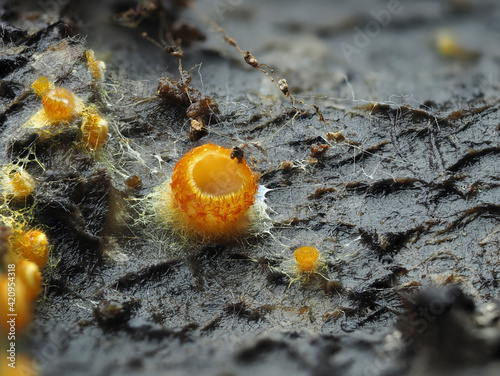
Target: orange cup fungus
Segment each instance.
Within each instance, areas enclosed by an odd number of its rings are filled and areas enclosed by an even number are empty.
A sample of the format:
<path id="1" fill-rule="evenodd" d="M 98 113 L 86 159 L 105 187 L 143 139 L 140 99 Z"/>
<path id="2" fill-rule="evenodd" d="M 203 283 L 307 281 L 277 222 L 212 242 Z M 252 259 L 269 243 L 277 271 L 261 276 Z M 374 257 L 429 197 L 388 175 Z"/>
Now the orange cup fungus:
<path id="1" fill-rule="evenodd" d="M 158 211 L 161 217 L 175 226 L 184 234 L 210 241 L 222 241 L 234 238 L 248 230 L 251 221 L 249 210 L 255 202 L 255 198 L 258 188 L 255 176 L 248 166 L 244 158 L 231 158 L 231 150 L 210 143 L 195 148 L 188 152 L 176 165 L 172 175 L 170 184 L 165 183 L 160 192 L 160 206 Z"/>
<path id="2" fill-rule="evenodd" d="M 304 246 L 299 248 L 294 252 L 294 256 L 296 260 L 296 267 L 300 273 L 313 273 L 317 271 L 320 264 L 320 253 L 315 247 L 309 246 Z"/>
<path id="3" fill-rule="evenodd" d="M 49 245 L 47 237 L 41 230 L 27 230 L 29 231 L 16 230 L 9 238 L 11 250 L 17 258 L 29 260 L 36 264 L 42 270 L 48 260 L 49 250 Z"/>

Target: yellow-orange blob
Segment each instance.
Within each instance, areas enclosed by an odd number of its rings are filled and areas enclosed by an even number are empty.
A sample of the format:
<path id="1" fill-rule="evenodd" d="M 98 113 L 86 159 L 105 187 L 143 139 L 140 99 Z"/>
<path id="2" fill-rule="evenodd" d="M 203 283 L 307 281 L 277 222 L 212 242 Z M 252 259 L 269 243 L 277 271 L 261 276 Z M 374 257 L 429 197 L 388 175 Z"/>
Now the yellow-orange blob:
<path id="1" fill-rule="evenodd" d="M 215 241 L 232 238 L 242 233 L 248 228 L 250 221 L 247 212 L 254 203 L 257 190 L 256 178 L 243 158 L 230 158 L 231 150 L 212 144 L 206 144 L 191 150 L 176 164 L 172 176 L 170 186 L 163 198 L 168 201 L 170 207 L 168 216 L 173 217 L 173 223 L 179 225 L 183 232 L 205 239 Z"/>
<path id="2" fill-rule="evenodd" d="M 455 35 L 449 30 L 443 29 L 444 30 L 439 30 L 436 36 L 436 47 L 439 53 L 445 57 L 461 59 L 468 59 L 472 60 L 477 59 L 480 55 L 479 51 L 469 50 L 461 46 L 457 40 Z"/>
<path id="3" fill-rule="evenodd" d="M 452 57 L 462 57 L 466 55 L 465 49 L 459 45 L 455 38 L 451 33 L 447 32 L 442 32 L 437 36 L 436 43 L 438 50 L 442 55 Z"/>
<path id="4" fill-rule="evenodd" d="M 95 150 L 101 147 L 107 139 L 108 126 L 106 121 L 98 114 L 94 112 L 89 112 L 91 113 L 84 114 L 83 120 L 81 128 L 82 132 L 82 138 L 85 145 L 89 148 Z"/>
<path id="5" fill-rule="evenodd" d="M 76 113 L 76 103 L 74 95 L 71 92 L 64 88 L 56 88 L 48 91 L 44 94 L 42 100 L 44 109 L 47 116 L 50 120 L 55 121 L 67 121 L 71 119 Z"/>
<path id="6" fill-rule="evenodd" d="M 297 263 L 297 267 L 300 272 L 305 273 L 311 273 L 315 272 L 318 268 L 320 259 L 320 254 L 318 250 L 314 247 L 308 246 L 304 246 L 295 250 L 294 255 Z"/>
<path id="7" fill-rule="evenodd" d="M 0 317 L 7 318 L 9 313 L 16 313 L 17 315 L 15 321 L 15 330 L 16 336 L 21 334 L 22 331 L 30 324 L 32 317 L 32 299 L 30 296 L 24 283 L 16 278 L 14 279 L 7 274 L 0 274 Z M 0 330 L 4 335 L 10 331 L 10 324 L 7 319 L 0 320 Z M 16 297 L 14 300 L 8 299 Z M 11 284 L 13 280 L 15 284 Z"/>
<path id="8" fill-rule="evenodd" d="M 24 284 L 26 288 L 26 292 L 28 297 L 32 299 L 36 298 L 40 294 L 42 287 L 42 276 L 39 267 L 33 262 L 25 259 L 19 261 L 16 265 L 16 279 Z"/>
<path id="9" fill-rule="evenodd" d="M 47 262 L 49 253 L 49 245 L 47 237 L 41 230 L 30 230 L 26 232 L 22 231 L 17 231 L 12 234 L 10 238 L 10 245 L 12 250 L 19 258 L 28 260 L 34 262 L 42 270 Z"/>
<path id="10" fill-rule="evenodd" d="M 37 78 L 32 85 L 33 90 L 37 95 L 41 96 L 45 93 L 51 88 L 51 84 L 50 80 L 46 77 L 44 76 L 40 76 L 42 77 Z"/>
<path id="11" fill-rule="evenodd" d="M 89 64 L 91 62 L 95 61 L 95 54 L 93 50 L 91 49 L 89 49 L 85 51 L 85 55 L 87 60 L 87 64 Z"/>
<path id="12" fill-rule="evenodd" d="M 24 169 L 21 167 L 11 166 L 4 169 L 4 174 L 0 181 L 1 193 L 4 198 L 15 200 L 21 200 L 32 194 L 35 188 L 35 181 L 33 177 Z"/>
<path id="13" fill-rule="evenodd" d="M 89 49 L 90 50 L 86 50 L 87 67 L 92 76 L 95 80 L 103 80 L 106 67 L 106 66 L 104 62 L 99 60 L 95 60 L 95 55 L 93 50 Z"/>

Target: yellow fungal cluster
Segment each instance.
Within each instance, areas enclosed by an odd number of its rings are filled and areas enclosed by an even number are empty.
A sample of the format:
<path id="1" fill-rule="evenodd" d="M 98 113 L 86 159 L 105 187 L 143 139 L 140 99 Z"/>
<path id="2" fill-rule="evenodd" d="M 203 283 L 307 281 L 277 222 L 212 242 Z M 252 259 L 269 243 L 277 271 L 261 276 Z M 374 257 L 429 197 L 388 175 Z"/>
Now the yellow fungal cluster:
<path id="1" fill-rule="evenodd" d="M 107 140 L 108 126 L 107 121 L 101 117 L 94 106 L 87 106 L 77 97 L 71 92 L 65 88 L 54 86 L 47 77 L 42 76 L 36 79 L 32 86 L 32 90 L 41 97 L 43 108 L 41 109 L 27 121 L 24 127 L 36 129 L 42 139 L 49 138 L 68 129 L 72 125 L 81 123 L 82 142 L 85 147 L 91 151 L 95 151 L 102 147 Z"/>
<path id="2" fill-rule="evenodd" d="M 1 193 L 3 201 L 0 205 L 0 220 L 2 228 L 2 237 L 0 237 L 0 316 L 6 317 L 7 313 L 16 313 L 15 328 L 16 335 L 20 335 L 29 325 L 32 319 L 33 303 L 42 290 L 42 278 L 41 271 L 48 261 L 50 248 L 47 236 L 41 229 L 30 228 L 29 221 L 32 209 L 32 204 L 17 202 L 32 194 L 35 187 L 34 179 L 21 166 L 7 166 L 4 170 L 4 174 L 1 181 Z M 10 333 L 11 325 L 3 321 L 0 325 L 0 332 Z"/>
<path id="3" fill-rule="evenodd" d="M 32 195 L 36 187 L 35 179 L 20 165 L 7 165 L 0 169 L 0 220 L 2 228 L 2 235 L 0 239 L 0 317 L 8 317 L 7 313 L 16 313 L 15 323 L 9 323 L 4 319 L 0 325 L 0 332 L 9 335 L 14 331 L 19 336 L 29 325 L 32 319 L 33 303 L 42 290 L 42 278 L 41 271 L 47 263 L 49 255 L 49 242 L 46 235 L 42 230 L 30 228 L 29 224 L 33 208 L 33 201 L 26 201 Z"/>
<path id="4" fill-rule="evenodd" d="M 165 222 L 173 225 L 176 230 L 190 237 L 207 241 L 222 242 L 236 238 L 247 231 L 252 220 L 251 208 L 255 201 L 258 188 L 255 175 L 251 171 L 243 157 L 237 158 L 231 156 L 231 150 L 210 143 L 193 149 L 184 156 L 176 165 L 173 171 L 171 179 L 160 186 L 156 196 L 156 210 L 160 218 Z"/>
<path id="5" fill-rule="evenodd" d="M 18 341 L 32 321 L 34 303 L 42 291 L 42 271 L 48 261 L 50 250 L 49 240 L 44 230 L 33 225 L 37 196 L 33 197 L 39 183 L 30 173 L 39 168 L 32 168 L 33 156 L 43 170 L 45 168 L 38 159 L 34 147 L 26 151 L 28 152 L 17 155 L 18 160 L 4 166 L 0 166 L 0 222 L 2 227 L 0 235 L 0 315 L 3 319 L 0 325 L 0 333 L 4 339 L 16 334 L 13 342 Z M 71 90 L 63 85 L 56 85 L 48 76 L 40 76 L 31 85 L 32 92 L 38 96 L 39 107 L 20 129 L 21 133 L 37 133 L 39 145 L 59 134 L 72 130 L 71 135 L 77 135 L 81 138 L 71 146 L 80 151 L 85 150 L 92 153 L 102 148 L 108 138 L 108 124 L 93 105 L 88 105 Z M 14 376 L 23 374 L 37 375 L 36 368 L 31 360 L 17 352 L 14 369 L 9 363 L 4 354 L 0 360 L 0 374 Z M 86 50 L 85 55 L 88 71 L 96 82 L 104 79 L 105 63 L 96 59 L 92 50 Z M 7 319 L 12 316 L 16 318 L 10 323 Z M 47 65 L 42 62 L 40 66 Z"/>
<path id="6" fill-rule="evenodd" d="M 9 218 L 3 218 L 3 222 L 9 222 L 10 232 L 5 232 L 9 236 L 0 238 L 0 271 L 0 317 L 4 318 L 0 323 L 0 335 L 8 340 L 7 353 L 0 360 L 0 375 L 18 376 L 27 374 L 37 376 L 36 365 L 32 360 L 17 352 L 15 345 L 32 322 L 34 311 L 34 303 L 42 291 L 42 275 L 41 271 L 47 262 L 49 251 L 47 236 L 40 230 L 24 230 L 26 224 L 6 220 Z"/>
<path id="7" fill-rule="evenodd" d="M 20 229 L 13 229 L 8 239 L 9 251 L 2 261 L 5 266 L 6 273 L 0 273 L 0 315 L 6 318 L 8 313 L 16 313 L 15 327 L 15 331 L 17 335 L 21 334 L 29 325 L 31 321 L 33 312 L 33 303 L 40 293 L 42 289 L 42 279 L 41 270 L 47 262 L 49 250 L 48 240 L 45 234 L 39 230 L 34 230 L 24 231 Z M 8 323 L 2 322 L 0 326 L 0 331 L 8 334 L 11 329 Z M 8 299 L 14 297 L 14 300 Z"/>

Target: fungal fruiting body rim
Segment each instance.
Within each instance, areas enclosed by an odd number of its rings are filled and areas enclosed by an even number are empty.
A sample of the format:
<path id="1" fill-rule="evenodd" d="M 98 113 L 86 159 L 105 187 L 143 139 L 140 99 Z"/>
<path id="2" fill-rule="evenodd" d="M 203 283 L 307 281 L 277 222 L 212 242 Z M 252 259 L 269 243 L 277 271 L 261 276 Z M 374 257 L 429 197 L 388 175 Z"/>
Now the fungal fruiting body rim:
<path id="1" fill-rule="evenodd" d="M 296 264 L 297 268 L 300 273 L 312 273 L 316 272 L 320 263 L 320 254 L 318 250 L 314 247 L 310 246 L 302 246 L 294 251 L 294 256 L 296 260 Z"/>
<path id="2" fill-rule="evenodd" d="M 248 230 L 252 220 L 252 207 L 255 202 L 258 189 L 255 176 L 243 159 L 230 158 L 230 149 L 208 143 L 193 149 L 186 154 L 175 166 L 171 179 L 160 186 L 157 197 L 157 212 L 162 220 L 172 224 L 174 228 L 186 235 L 207 240 L 217 241 L 234 238 Z"/>

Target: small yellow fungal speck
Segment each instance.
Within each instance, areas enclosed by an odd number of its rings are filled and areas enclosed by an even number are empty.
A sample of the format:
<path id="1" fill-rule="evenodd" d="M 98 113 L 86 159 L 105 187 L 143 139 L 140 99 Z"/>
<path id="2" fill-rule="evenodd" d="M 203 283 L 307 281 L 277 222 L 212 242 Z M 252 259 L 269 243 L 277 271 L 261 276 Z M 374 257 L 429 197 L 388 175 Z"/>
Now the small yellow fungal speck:
<path id="1" fill-rule="evenodd" d="M 93 50 L 91 49 L 89 49 L 85 51 L 85 55 L 87 60 L 87 63 L 91 62 L 95 60 L 95 54 Z"/>
<path id="2" fill-rule="evenodd" d="M 315 272 L 318 268 L 320 261 L 320 255 L 319 251 L 315 248 L 310 246 L 304 246 L 295 250 L 294 254 L 299 272 L 304 273 L 311 273 Z"/>
<path id="3" fill-rule="evenodd" d="M 47 237 L 41 230 L 30 230 L 26 232 L 20 230 L 12 232 L 14 233 L 9 237 L 11 249 L 19 258 L 28 260 L 34 262 L 42 270 L 47 262 L 49 253 L 49 245 Z"/>
<path id="4" fill-rule="evenodd" d="M 71 92 L 64 88 L 56 88 L 48 91 L 44 94 L 42 100 L 44 109 L 46 114 L 48 118 L 54 121 L 69 121 L 76 113 L 77 108 L 75 98 Z"/>
<path id="5" fill-rule="evenodd" d="M 87 67 L 90 73 L 95 80 L 103 80 L 106 67 L 106 66 L 104 62 L 99 60 L 95 60 L 95 55 L 93 50 L 86 50 Z"/>
<path id="6" fill-rule="evenodd" d="M 0 180 L 0 190 L 3 198 L 18 201 L 24 199 L 33 193 L 35 186 L 35 180 L 25 169 L 11 165 L 4 169 L 3 174 Z"/>
<path id="7" fill-rule="evenodd" d="M 157 211 L 161 218 L 167 222 L 171 222 L 178 230 L 187 235 L 210 241 L 222 241 L 235 238 L 245 232 L 249 227 L 251 220 L 248 214 L 250 207 L 254 204 L 257 191 L 256 178 L 246 163 L 245 159 L 231 158 L 231 150 L 212 144 L 206 144 L 193 149 L 184 156 L 176 165 L 172 175 L 171 182 L 166 182 L 161 186 Z"/>
<path id="8" fill-rule="evenodd" d="M 477 59 L 480 55 L 478 51 L 469 50 L 461 46 L 458 42 L 455 35 L 451 31 L 443 29 L 438 31 L 436 37 L 436 48 L 440 54 L 446 57 L 461 59 L 471 59 L 469 60 Z"/>
<path id="9" fill-rule="evenodd" d="M 83 118 L 81 129 L 82 131 L 82 138 L 85 145 L 87 147 L 90 149 L 95 150 L 101 147 L 107 139 L 108 126 L 106 121 L 100 115 L 95 112 L 91 112 L 87 113 L 84 113 Z"/>
<path id="10" fill-rule="evenodd" d="M 41 96 L 47 92 L 51 87 L 51 83 L 48 78 L 44 76 L 41 76 L 35 80 L 32 85 L 32 88 L 35 93 L 39 96 Z"/>
<path id="11" fill-rule="evenodd" d="M 453 35 L 449 33 L 442 32 L 437 36 L 436 43 L 438 50 L 441 54 L 445 56 L 458 57 L 464 56 L 465 51 L 457 42 Z"/>

